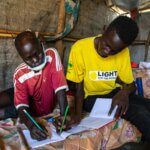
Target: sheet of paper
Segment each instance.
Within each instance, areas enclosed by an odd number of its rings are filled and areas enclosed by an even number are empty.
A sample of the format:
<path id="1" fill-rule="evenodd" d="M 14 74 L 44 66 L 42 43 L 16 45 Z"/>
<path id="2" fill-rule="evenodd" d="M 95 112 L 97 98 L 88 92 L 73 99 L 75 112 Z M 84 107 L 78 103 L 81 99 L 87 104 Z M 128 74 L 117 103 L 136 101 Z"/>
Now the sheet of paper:
<path id="1" fill-rule="evenodd" d="M 98 98 L 95 103 L 89 116 L 89 117 L 84 118 L 80 123 L 79 126 L 80 126 L 92 129 L 96 129 L 100 128 L 109 123 L 113 121 L 114 117 L 117 107 L 115 107 L 115 108 L 110 116 L 108 114 L 109 111 L 111 106 L 112 100 L 113 99 L 102 99 Z"/>
<path id="2" fill-rule="evenodd" d="M 115 107 L 111 115 L 109 116 L 108 114 L 111 106 L 112 100 L 113 99 L 99 98 L 98 98 L 95 103 L 89 116 L 91 117 L 104 118 L 113 119 L 116 111 L 117 107 Z"/>
<path id="3" fill-rule="evenodd" d="M 91 129 L 96 129 L 100 128 L 109 123 L 113 121 L 113 119 L 111 119 L 105 118 L 107 119 L 103 118 L 89 117 L 87 117 L 83 119 L 79 125 L 80 126 L 85 127 Z"/>
<path id="4" fill-rule="evenodd" d="M 107 124 L 113 121 L 114 115 L 116 111 L 117 108 L 114 109 L 111 116 L 108 116 L 109 108 L 110 110 L 112 100 L 110 99 L 97 99 L 91 112 L 89 116 L 90 117 L 87 117 L 82 120 L 81 120 L 80 124 L 67 131 L 62 132 L 62 134 L 60 135 L 57 134 L 54 125 L 52 128 L 52 137 L 48 139 L 41 141 L 39 141 L 32 139 L 28 130 L 23 130 L 23 132 L 26 138 L 28 143 L 31 148 L 35 148 L 48 144 L 61 141 L 65 139 L 69 136 L 73 134 L 74 134 L 91 129 L 96 129 L 102 127 Z"/>
<path id="5" fill-rule="evenodd" d="M 88 130 L 89 128 L 77 125 L 78 126 L 75 126 L 71 129 L 67 131 L 62 132 L 61 137 L 65 138 L 64 139 L 69 136 L 73 134 L 74 134 Z"/>
<path id="6" fill-rule="evenodd" d="M 56 132 L 52 130 L 52 137 L 42 141 L 38 141 L 31 138 L 29 131 L 30 130 L 23 130 L 23 132 L 27 141 L 27 142 L 29 146 L 29 147 L 34 148 L 35 148 L 48 144 L 56 142 L 62 141 L 65 139 L 63 138 L 56 133 Z"/>
<path id="7" fill-rule="evenodd" d="M 71 129 L 67 131 L 63 131 L 61 135 L 57 134 L 56 131 L 55 127 L 53 125 L 52 127 L 52 137 L 42 141 L 38 141 L 31 138 L 29 131 L 30 130 L 23 130 L 23 132 L 27 141 L 27 142 L 29 146 L 29 147 L 34 148 L 36 148 L 44 145 L 49 144 L 56 142 L 62 141 L 68 137 L 70 135 L 81 132 L 89 129 L 84 127 L 78 126 L 76 126 Z"/>

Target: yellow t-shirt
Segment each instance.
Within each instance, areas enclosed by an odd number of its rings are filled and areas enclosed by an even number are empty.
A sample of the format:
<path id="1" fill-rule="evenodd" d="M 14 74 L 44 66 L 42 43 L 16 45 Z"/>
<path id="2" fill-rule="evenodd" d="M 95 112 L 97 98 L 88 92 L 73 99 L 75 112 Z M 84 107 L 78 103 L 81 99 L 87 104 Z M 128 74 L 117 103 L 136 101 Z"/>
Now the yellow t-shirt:
<path id="1" fill-rule="evenodd" d="M 99 55 L 94 47 L 94 41 L 95 37 L 89 37 L 91 38 L 86 38 L 78 41 L 72 46 L 69 58 L 67 73 L 66 78 L 71 81 L 78 83 L 79 83 L 84 80 L 84 84 L 85 98 L 89 95 L 102 95 L 110 93 L 110 92 L 118 86 L 115 81 L 118 75 L 122 82 L 129 84 L 133 82 L 133 78 L 130 61 L 129 49 L 127 48 L 126 48 L 120 52 L 115 55 L 109 56 L 105 58 L 104 58 Z"/>

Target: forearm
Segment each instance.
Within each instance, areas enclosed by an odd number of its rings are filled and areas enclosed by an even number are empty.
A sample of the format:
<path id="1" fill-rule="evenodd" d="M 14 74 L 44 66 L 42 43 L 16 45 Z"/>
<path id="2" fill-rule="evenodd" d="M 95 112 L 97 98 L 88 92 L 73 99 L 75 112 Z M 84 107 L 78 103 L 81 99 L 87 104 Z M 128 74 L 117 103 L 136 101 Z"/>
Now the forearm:
<path id="1" fill-rule="evenodd" d="M 82 110 L 84 98 L 84 93 L 83 82 L 79 83 L 77 83 L 76 86 L 75 103 L 76 115 L 80 117 L 81 117 Z"/>
<path id="2" fill-rule="evenodd" d="M 68 104 L 65 90 L 61 90 L 56 93 L 56 94 L 60 108 L 60 115 L 63 116 L 65 112 L 66 107 Z"/>
<path id="3" fill-rule="evenodd" d="M 21 107 L 18 109 L 18 113 L 21 123 L 24 123 L 27 127 L 28 128 L 30 129 L 33 125 L 32 121 L 30 120 L 28 116 L 27 116 L 23 110 L 26 110 L 29 114 L 29 110 L 28 107 Z"/>

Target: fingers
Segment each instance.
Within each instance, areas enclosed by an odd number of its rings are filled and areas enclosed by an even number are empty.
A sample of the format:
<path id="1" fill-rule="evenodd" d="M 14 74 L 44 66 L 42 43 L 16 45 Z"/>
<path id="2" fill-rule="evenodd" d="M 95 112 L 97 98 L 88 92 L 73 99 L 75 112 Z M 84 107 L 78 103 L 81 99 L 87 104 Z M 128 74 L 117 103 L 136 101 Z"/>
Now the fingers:
<path id="1" fill-rule="evenodd" d="M 60 132 L 61 127 L 63 131 L 65 131 L 69 129 L 70 129 L 72 124 L 71 123 L 71 118 L 72 117 L 68 116 L 67 117 L 63 126 L 62 127 L 63 117 L 59 116 L 61 117 L 59 117 L 56 119 L 55 120 L 53 123 L 53 124 L 56 128 L 56 131 L 59 132 Z"/>
<path id="2" fill-rule="evenodd" d="M 120 116 L 122 116 L 126 111 L 126 106 L 127 105 L 123 106 L 121 112 L 120 111 Z"/>
<path id="3" fill-rule="evenodd" d="M 122 115 L 125 115 L 128 109 L 128 104 L 127 104 L 122 112 L 121 116 Z"/>
<path id="4" fill-rule="evenodd" d="M 62 126 L 62 122 L 63 118 L 61 117 L 59 117 L 56 119 L 55 120 L 53 123 L 53 124 L 56 128 L 56 131 L 59 132 L 61 128 L 62 127 L 63 131 L 66 127 L 66 124 L 65 124 Z"/>
<path id="5" fill-rule="evenodd" d="M 38 140 L 39 141 L 43 140 L 47 138 L 47 135 L 45 130 L 43 131 L 39 130 L 37 127 L 33 127 L 30 133 L 32 138 Z"/>
<path id="6" fill-rule="evenodd" d="M 116 111 L 115 116 L 116 119 L 120 117 L 120 113 L 122 109 L 121 107 L 118 107 Z"/>
<path id="7" fill-rule="evenodd" d="M 113 103 L 112 103 L 111 107 L 109 111 L 108 115 L 112 115 L 111 114 L 114 108 L 115 107 Z"/>

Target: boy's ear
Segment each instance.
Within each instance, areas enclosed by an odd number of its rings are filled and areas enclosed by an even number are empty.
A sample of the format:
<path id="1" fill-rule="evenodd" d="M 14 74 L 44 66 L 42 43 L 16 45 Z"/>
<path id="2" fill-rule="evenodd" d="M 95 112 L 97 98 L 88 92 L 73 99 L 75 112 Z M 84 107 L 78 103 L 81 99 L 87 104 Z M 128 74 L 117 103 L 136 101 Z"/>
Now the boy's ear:
<path id="1" fill-rule="evenodd" d="M 44 35 L 39 34 L 41 33 L 35 32 L 36 37 L 40 43 L 45 44 L 46 44 L 46 42 L 43 36 Z"/>

